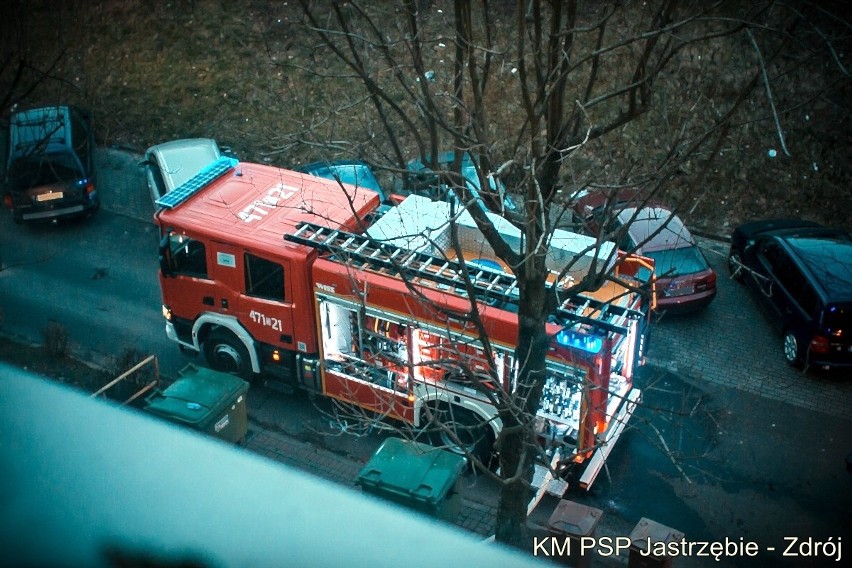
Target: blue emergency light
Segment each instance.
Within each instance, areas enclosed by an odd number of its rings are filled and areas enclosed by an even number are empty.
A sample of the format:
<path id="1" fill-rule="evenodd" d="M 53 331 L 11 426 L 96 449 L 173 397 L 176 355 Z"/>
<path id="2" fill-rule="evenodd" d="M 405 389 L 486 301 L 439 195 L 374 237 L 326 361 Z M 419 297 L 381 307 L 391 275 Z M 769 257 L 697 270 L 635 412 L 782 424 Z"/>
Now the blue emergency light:
<path id="1" fill-rule="evenodd" d="M 603 343 L 600 337 L 565 329 L 556 334 L 556 339 L 559 344 L 566 347 L 579 349 L 591 353 L 597 353 L 601 350 Z"/>

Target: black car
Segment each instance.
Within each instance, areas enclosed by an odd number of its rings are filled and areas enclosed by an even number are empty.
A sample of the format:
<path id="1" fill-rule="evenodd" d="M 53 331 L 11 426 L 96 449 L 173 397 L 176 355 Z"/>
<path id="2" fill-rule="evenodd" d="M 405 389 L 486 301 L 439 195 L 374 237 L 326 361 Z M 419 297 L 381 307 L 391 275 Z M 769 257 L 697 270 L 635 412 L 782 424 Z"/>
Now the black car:
<path id="1" fill-rule="evenodd" d="M 99 201 L 96 186 L 94 159 L 94 138 L 88 113 L 78 108 L 67 106 L 53 106 L 26 110 L 13 113 L 10 120 L 8 151 L 3 196 L 4 203 L 10 210 L 15 221 L 53 220 L 60 217 L 84 215 L 98 209 Z"/>
<path id="2" fill-rule="evenodd" d="M 750 222 L 740 226 L 732 234 L 728 265 L 732 277 L 745 283 L 753 292 L 771 321 L 783 336 L 783 352 L 788 363 L 795 366 L 827 368 L 852 367 L 852 235 L 847 231 L 828 228 L 812 222 L 788 219 Z"/>

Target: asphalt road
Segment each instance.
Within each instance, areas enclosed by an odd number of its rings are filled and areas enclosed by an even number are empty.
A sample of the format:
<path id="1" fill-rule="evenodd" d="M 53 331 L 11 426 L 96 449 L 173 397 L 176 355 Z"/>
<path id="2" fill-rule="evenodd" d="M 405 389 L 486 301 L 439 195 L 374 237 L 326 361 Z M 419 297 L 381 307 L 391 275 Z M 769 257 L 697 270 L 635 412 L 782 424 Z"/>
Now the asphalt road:
<path id="1" fill-rule="evenodd" d="M 640 371 L 645 400 L 591 493 L 572 493 L 567 497 L 605 511 L 597 535 L 626 536 L 643 516 L 685 533 L 688 540 L 714 542 L 758 542 L 759 556 L 701 557 L 694 554 L 676 559 L 676 566 L 842 566 L 826 553 L 795 558 L 780 555 L 792 537 L 852 544 L 852 476 L 844 470 L 844 458 L 852 449 L 852 381 L 840 376 L 794 370 L 784 365 L 779 338 L 772 333 L 746 292 L 724 277 L 724 244 L 706 241 L 705 251 L 720 273 L 718 298 L 705 312 L 688 317 L 666 318 L 654 325 L 648 365 Z M 0 332 L 35 342 L 42 341 L 42 330 L 51 319 L 67 327 L 76 355 L 106 366 L 125 349 L 157 354 L 164 374 L 172 377 L 187 361 L 165 337 L 156 276 L 157 233 L 150 221 L 151 206 L 134 156 L 112 151 L 100 155 L 102 210 L 89 220 L 56 225 L 16 226 L 7 215 L 0 216 L 0 305 L 3 315 Z M 301 397 L 264 391 L 255 400 L 253 412 L 262 413 L 269 426 L 355 460 L 366 460 L 381 440 L 377 435 L 351 435 L 320 411 L 330 408 Z M 540 506 L 554 508 L 555 500 L 547 500 Z M 843 560 L 852 554 L 840 546 Z"/>
<path id="2" fill-rule="evenodd" d="M 180 365 L 180 357 L 172 352 L 164 334 L 164 322 L 159 311 L 160 299 L 156 281 L 157 261 L 157 240 L 155 226 L 101 210 L 90 219 L 53 225 L 16 226 L 5 214 L 0 222 L 3 270 L 0 274 L 0 291 L 4 316 L 2 332 L 34 342 L 42 342 L 42 331 L 51 320 L 66 328 L 73 349 L 78 356 L 112 369 L 113 358 L 131 348 L 143 353 L 157 352 L 166 372 L 175 373 Z"/>

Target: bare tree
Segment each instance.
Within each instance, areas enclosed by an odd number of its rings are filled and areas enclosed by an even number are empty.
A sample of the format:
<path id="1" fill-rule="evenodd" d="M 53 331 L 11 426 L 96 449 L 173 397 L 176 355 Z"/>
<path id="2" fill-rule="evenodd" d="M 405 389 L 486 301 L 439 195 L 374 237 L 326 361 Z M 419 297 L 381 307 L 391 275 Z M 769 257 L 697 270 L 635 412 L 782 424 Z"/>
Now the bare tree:
<path id="1" fill-rule="evenodd" d="M 41 62 L 38 57 L 32 54 L 31 41 L 40 41 L 33 37 L 33 31 L 27 20 L 28 14 L 23 8 L 22 2 L 6 2 L 0 10 L 0 84 L 0 114 L 5 114 L 10 109 L 31 97 L 38 87 L 44 82 L 58 79 L 54 74 L 56 68 L 65 57 L 66 53 L 61 42 L 57 42 L 58 48 L 54 50 L 52 59 L 46 63 Z"/>
<path id="2" fill-rule="evenodd" d="M 671 0 L 637 3 L 592 3 L 529 0 L 509 3 L 455 1 L 449 14 L 428 2 L 403 1 L 393 6 L 301 0 L 308 25 L 346 70 L 326 71 L 330 80 L 355 79 L 364 86 L 364 97 L 351 104 L 371 103 L 369 136 L 348 141 L 357 154 L 368 155 L 409 184 L 405 161 L 410 152 L 443 177 L 469 212 L 490 247 L 519 280 L 517 386 L 511 397 L 495 401 L 503 428 L 497 443 L 504 484 L 499 505 L 496 538 L 521 545 L 536 443 L 532 426 L 544 385 L 549 339 L 545 324 L 555 305 L 574 294 L 598 289 L 611 275 L 608 264 L 595 265 L 581 280 L 562 290 L 548 285 L 551 272 L 546 261 L 553 231 L 572 222 L 571 208 L 580 190 L 602 190 L 612 201 L 622 187 L 639 188 L 644 203 L 663 189 L 679 207 L 700 200 L 702 183 L 733 130 L 754 119 L 754 98 L 760 86 L 768 95 L 773 87 L 767 68 L 785 76 L 784 57 L 803 40 L 794 32 L 810 22 L 801 13 L 811 6 L 795 8 L 775 3 L 684 3 Z M 507 216 L 523 234 L 521 246 L 515 248 L 495 226 L 487 211 L 505 213 L 504 196 L 489 180 L 493 175 L 506 179 L 509 193 L 522 202 L 517 217 Z M 482 200 L 473 195 L 459 172 L 466 154 L 475 164 Z M 712 59 L 739 44 L 749 51 L 723 65 L 694 65 L 702 53 Z M 759 118 L 770 122 L 780 139 L 782 128 L 776 104 Z M 620 238 L 603 224 L 595 245 Z M 437 157 L 446 147 L 454 151 L 451 166 L 440 165 Z M 835 53 L 826 36 L 823 55 Z M 721 96 L 708 99 L 709 82 Z M 467 317 L 478 326 L 476 309 Z"/>

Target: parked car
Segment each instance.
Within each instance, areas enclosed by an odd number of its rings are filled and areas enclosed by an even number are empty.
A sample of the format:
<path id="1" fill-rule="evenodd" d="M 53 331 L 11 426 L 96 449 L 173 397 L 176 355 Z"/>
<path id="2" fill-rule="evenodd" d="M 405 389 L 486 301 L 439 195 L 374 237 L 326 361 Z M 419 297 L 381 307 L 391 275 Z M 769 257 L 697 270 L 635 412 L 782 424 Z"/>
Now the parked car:
<path id="1" fill-rule="evenodd" d="M 397 184 L 395 192 L 403 195 L 413 193 L 430 197 L 434 200 L 449 201 L 455 199 L 455 193 L 451 189 L 453 184 L 452 177 L 447 173 L 451 171 L 454 159 L 454 151 L 439 153 L 436 162 L 442 173 L 434 171 L 428 164 L 432 162 L 427 156 L 426 160 L 416 159 L 410 161 L 405 165 L 408 172 L 407 183 L 400 179 Z M 496 212 L 505 217 L 519 220 L 523 212 L 518 204 L 507 191 L 503 183 L 494 174 L 486 173 L 489 181 L 489 189 L 500 196 L 501 210 Z M 471 156 L 465 152 L 462 157 L 460 172 L 465 181 L 467 188 L 473 195 L 475 199 L 481 200 L 480 194 L 481 188 L 475 162 Z"/>
<path id="2" fill-rule="evenodd" d="M 145 167 L 148 184 L 152 199 L 155 202 L 164 195 L 178 187 L 200 172 L 206 167 L 220 158 L 223 154 L 230 155 L 229 150 L 223 151 L 215 140 L 210 138 L 177 139 L 150 147 L 145 154 L 145 158 L 141 165 Z"/>
<path id="3" fill-rule="evenodd" d="M 732 277 L 746 284 L 763 308 L 773 326 L 781 332 L 784 356 L 788 363 L 795 366 L 828 368 L 835 367 L 852 367 L 852 235 L 847 231 L 828 228 L 812 222 L 792 219 L 749 222 L 738 227 L 732 233 L 728 265 Z"/>
<path id="4" fill-rule="evenodd" d="M 89 113 L 79 108 L 68 106 L 50 106 L 14 112 L 10 119 L 8 150 L 4 183 L 3 200 L 16 222 L 57 219 L 63 217 L 84 215 L 93 212 L 99 207 L 94 160 L 95 143 Z"/>
<path id="5" fill-rule="evenodd" d="M 374 191 L 379 194 L 382 203 L 386 203 L 390 200 L 388 195 L 381 186 L 369 164 L 360 160 L 341 160 L 331 162 L 319 161 L 295 168 L 295 170 L 322 178 L 329 179 Z"/>
<path id="6" fill-rule="evenodd" d="M 701 310 L 711 303 L 716 294 L 717 275 L 710 265 L 690 232 L 678 216 L 662 205 L 642 205 L 629 194 L 621 195 L 607 211 L 605 195 L 586 195 L 581 197 L 575 206 L 575 212 L 580 218 L 589 233 L 596 236 L 603 229 L 608 233 L 621 229 L 622 238 L 616 244 L 621 250 L 652 258 L 655 263 L 657 300 L 656 313 L 679 313 Z"/>

